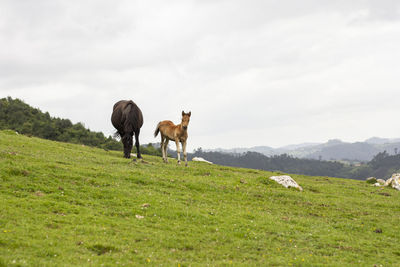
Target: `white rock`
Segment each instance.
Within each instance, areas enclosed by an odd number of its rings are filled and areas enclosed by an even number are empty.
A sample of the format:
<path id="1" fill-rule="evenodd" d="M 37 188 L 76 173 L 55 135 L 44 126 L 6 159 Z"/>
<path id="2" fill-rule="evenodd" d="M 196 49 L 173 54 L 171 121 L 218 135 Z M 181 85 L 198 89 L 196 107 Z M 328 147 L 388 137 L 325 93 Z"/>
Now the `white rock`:
<path id="1" fill-rule="evenodd" d="M 390 186 L 398 190 L 400 190 L 400 173 L 394 173 L 391 178 L 386 181 L 384 185 L 385 186 Z"/>
<path id="2" fill-rule="evenodd" d="M 383 186 L 383 185 L 378 182 L 376 183 L 374 183 L 373 186 L 378 186 L 376 187 Z"/>
<path id="3" fill-rule="evenodd" d="M 214 164 L 212 162 L 208 161 L 203 158 L 199 157 L 195 157 L 191 160 L 194 161 L 203 162 L 211 164 Z"/>
<path id="4" fill-rule="evenodd" d="M 271 176 L 270 179 L 273 180 L 287 188 L 292 187 L 299 189 L 301 191 L 303 190 L 301 186 L 298 185 L 296 181 L 294 181 L 291 177 L 287 175 L 282 175 L 284 176 Z"/>
<path id="5" fill-rule="evenodd" d="M 377 179 L 377 182 L 382 185 L 386 184 L 385 183 L 385 180 L 381 179 Z"/>

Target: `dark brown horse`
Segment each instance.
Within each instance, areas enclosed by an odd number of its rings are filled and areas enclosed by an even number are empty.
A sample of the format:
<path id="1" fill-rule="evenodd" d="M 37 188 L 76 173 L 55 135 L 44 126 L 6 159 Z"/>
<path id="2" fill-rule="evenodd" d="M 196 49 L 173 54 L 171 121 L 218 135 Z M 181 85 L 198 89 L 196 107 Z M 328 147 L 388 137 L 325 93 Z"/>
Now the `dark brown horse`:
<path id="1" fill-rule="evenodd" d="M 182 110 L 182 120 L 180 125 L 176 125 L 172 122 L 168 120 L 163 121 L 159 122 L 154 133 L 155 138 L 160 131 L 161 135 L 161 147 L 163 159 L 165 163 L 168 163 L 167 154 L 167 149 L 169 140 L 173 140 L 176 144 L 178 160 L 178 164 L 180 164 L 180 150 L 179 143 L 182 143 L 182 146 L 185 163 L 185 166 L 187 166 L 187 157 L 186 146 L 188 135 L 187 130 L 190 119 L 191 113 L 192 112 L 186 113 Z"/>
<path id="2" fill-rule="evenodd" d="M 137 157 L 142 158 L 140 153 L 139 146 L 139 139 L 140 129 L 143 124 L 143 116 L 141 111 L 137 105 L 131 100 L 121 100 L 116 103 L 113 108 L 113 112 L 111 117 L 111 121 L 113 125 L 117 130 L 117 134 L 121 137 L 121 140 L 124 146 L 124 158 L 130 158 L 130 154 L 132 149 L 133 143 L 133 135 L 135 135 L 135 144 L 137 151 Z"/>

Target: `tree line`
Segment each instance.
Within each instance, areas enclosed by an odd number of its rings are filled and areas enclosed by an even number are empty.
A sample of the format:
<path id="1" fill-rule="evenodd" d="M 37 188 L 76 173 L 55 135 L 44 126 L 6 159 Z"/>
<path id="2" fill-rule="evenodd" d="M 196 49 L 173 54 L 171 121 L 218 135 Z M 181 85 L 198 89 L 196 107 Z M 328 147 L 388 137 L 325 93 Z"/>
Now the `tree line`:
<path id="1" fill-rule="evenodd" d="M 400 172 L 400 155 L 389 155 L 386 151 L 378 154 L 369 162 L 357 165 L 344 163 L 336 161 L 327 161 L 312 159 L 300 159 L 286 154 L 271 156 L 269 157 L 257 152 L 248 152 L 236 154 L 217 152 L 205 152 L 200 148 L 189 155 L 190 160 L 194 157 L 201 157 L 214 163 L 222 165 L 238 167 L 258 169 L 270 171 L 278 171 L 287 173 L 300 174 L 315 176 L 324 176 L 348 178 L 362 180 L 372 176 L 378 178 L 388 179 L 393 173 Z"/>
<path id="2" fill-rule="evenodd" d="M 0 99 L 0 129 L 11 129 L 23 134 L 56 141 L 66 142 L 80 144 L 102 148 L 108 150 L 123 150 L 123 144 L 111 136 L 106 137 L 102 132 L 95 132 L 88 129 L 81 123 L 73 123 L 68 119 L 64 119 L 52 117 L 48 112 L 42 112 L 40 109 L 34 108 L 19 99 L 13 99 L 10 97 Z M 142 154 L 161 155 L 161 150 L 156 148 L 151 144 L 141 147 Z"/>

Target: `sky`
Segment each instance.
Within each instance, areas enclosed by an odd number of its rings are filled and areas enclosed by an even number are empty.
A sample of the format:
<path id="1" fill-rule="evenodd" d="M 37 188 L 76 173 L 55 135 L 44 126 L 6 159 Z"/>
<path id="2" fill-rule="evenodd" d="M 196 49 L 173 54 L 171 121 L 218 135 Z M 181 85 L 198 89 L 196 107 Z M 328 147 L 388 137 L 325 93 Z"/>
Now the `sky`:
<path id="1" fill-rule="evenodd" d="M 54 117 L 67 118 L 74 122 L 82 122 L 89 130 L 102 131 L 107 137 L 115 131 L 110 121 L 113 104 L 122 99 L 131 99 L 140 107 L 145 118 L 140 137 L 141 143 L 158 142 L 160 137 L 154 139 L 153 132 L 158 122 L 165 119 L 180 123 L 182 110 L 193 113 L 189 127 L 188 151 L 198 148 L 224 148 L 262 146 L 276 147 L 306 142 L 323 142 L 336 138 L 349 142 L 362 141 L 373 136 L 392 138 L 400 136 L 400 1 L 394 0 L 279 0 L 222 0 L 122 1 L 88 0 L 84 1 L 64 0 L 0 0 L 0 97 L 18 98 Z"/>

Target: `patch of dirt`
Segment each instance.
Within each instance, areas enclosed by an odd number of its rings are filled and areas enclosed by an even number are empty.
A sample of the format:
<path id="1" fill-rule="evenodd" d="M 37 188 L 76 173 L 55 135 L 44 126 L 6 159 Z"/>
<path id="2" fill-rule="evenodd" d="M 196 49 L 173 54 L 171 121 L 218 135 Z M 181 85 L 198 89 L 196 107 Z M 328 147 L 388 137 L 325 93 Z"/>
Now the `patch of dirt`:
<path id="1" fill-rule="evenodd" d="M 315 193 L 319 193 L 321 192 L 317 189 L 313 188 L 307 188 L 308 191 Z"/>
<path id="2" fill-rule="evenodd" d="M 61 227 L 59 225 L 52 223 L 54 224 L 48 223 L 50 224 L 46 224 L 46 227 L 52 229 L 58 229 Z"/>
<path id="3" fill-rule="evenodd" d="M 103 245 L 99 244 L 98 244 L 88 247 L 88 249 L 94 252 L 98 255 L 102 255 L 106 253 L 110 253 L 118 251 L 119 250 L 112 246 Z"/>
<path id="4" fill-rule="evenodd" d="M 41 197 L 45 195 L 44 193 L 40 191 L 36 191 L 35 194 L 36 196 Z"/>

